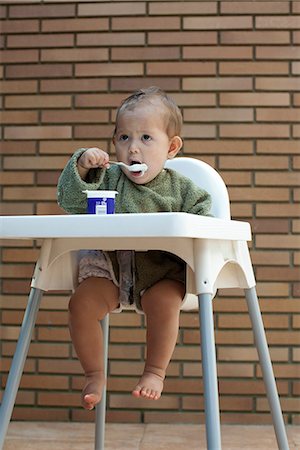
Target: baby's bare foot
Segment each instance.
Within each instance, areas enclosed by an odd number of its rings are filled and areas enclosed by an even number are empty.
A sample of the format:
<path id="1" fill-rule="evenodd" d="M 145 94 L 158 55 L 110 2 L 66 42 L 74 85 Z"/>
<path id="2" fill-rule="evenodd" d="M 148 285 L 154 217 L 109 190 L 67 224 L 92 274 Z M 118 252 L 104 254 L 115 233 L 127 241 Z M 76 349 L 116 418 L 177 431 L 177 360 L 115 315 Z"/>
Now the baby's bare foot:
<path id="1" fill-rule="evenodd" d="M 164 377 L 157 374 L 151 372 L 145 371 L 139 382 L 135 388 L 132 392 L 133 396 L 138 398 L 140 397 L 152 400 L 157 400 L 161 397 L 161 393 L 163 389 L 163 385 Z"/>
<path id="2" fill-rule="evenodd" d="M 102 372 L 94 372 L 92 373 L 86 374 L 86 382 L 84 388 L 82 392 L 82 405 L 86 410 L 91 410 L 101 401 L 103 388 L 105 383 L 105 378 Z"/>

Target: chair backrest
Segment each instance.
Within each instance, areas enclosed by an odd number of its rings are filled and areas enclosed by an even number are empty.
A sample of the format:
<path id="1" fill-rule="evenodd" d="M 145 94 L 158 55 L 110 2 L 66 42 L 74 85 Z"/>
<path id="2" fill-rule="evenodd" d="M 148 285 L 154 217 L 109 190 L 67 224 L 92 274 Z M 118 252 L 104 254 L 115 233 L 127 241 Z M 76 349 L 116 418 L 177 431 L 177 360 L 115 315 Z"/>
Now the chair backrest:
<path id="1" fill-rule="evenodd" d="M 185 176 L 190 178 L 195 184 L 204 189 L 211 195 L 212 201 L 212 207 L 211 212 L 214 217 L 218 218 L 227 219 L 231 219 L 230 208 L 230 203 L 227 188 L 219 173 L 212 167 L 203 161 L 194 158 L 184 157 L 178 157 L 173 159 L 167 160 L 165 167 L 175 170 Z"/>

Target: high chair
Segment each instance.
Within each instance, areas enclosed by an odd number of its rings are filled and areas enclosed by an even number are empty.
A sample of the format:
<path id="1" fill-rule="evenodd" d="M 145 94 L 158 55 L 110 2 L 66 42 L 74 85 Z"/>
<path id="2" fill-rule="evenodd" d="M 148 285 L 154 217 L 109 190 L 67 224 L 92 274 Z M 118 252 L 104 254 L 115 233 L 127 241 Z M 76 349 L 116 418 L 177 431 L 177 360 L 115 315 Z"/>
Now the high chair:
<path id="1" fill-rule="evenodd" d="M 217 372 L 212 301 L 217 288 L 240 288 L 244 289 L 255 340 L 279 449 L 288 450 L 288 442 L 264 329 L 255 287 L 255 281 L 247 243 L 251 238 L 250 227 L 248 223 L 230 220 L 230 205 L 226 186 L 218 173 L 206 163 L 195 159 L 182 157 L 167 161 L 166 167 L 176 170 L 192 179 L 195 183 L 208 191 L 212 197 L 212 213 L 214 217 L 204 217 L 183 213 L 125 214 L 106 216 L 77 215 L 73 216 L 14 216 L 0 217 L 0 237 L 4 239 L 22 239 L 44 238 L 43 243 L 32 281 L 32 287 L 21 330 L 2 402 L 0 413 L 0 450 L 3 444 L 12 412 L 40 302 L 43 291 L 73 289 L 76 284 L 77 262 L 77 253 L 79 249 L 98 248 L 103 250 L 122 249 L 142 250 L 159 249 L 171 252 L 182 258 L 187 264 L 187 294 L 182 305 L 182 310 L 199 310 L 206 426 L 207 449 L 212 450 L 221 450 L 221 440 Z M 95 450 L 104 450 L 106 391 L 104 387 L 102 400 L 96 409 Z M 109 320 L 107 316 L 102 322 L 105 349 L 104 356 L 107 369 Z M 138 313 L 143 313 L 132 307 Z"/>

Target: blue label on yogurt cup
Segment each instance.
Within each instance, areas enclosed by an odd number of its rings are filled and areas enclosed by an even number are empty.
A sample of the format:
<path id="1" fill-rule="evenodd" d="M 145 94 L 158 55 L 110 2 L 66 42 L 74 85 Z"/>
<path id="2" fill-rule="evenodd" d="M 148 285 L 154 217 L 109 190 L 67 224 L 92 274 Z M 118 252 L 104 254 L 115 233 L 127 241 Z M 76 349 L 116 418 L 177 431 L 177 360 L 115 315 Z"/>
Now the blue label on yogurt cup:
<path id="1" fill-rule="evenodd" d="M 97 191 L 84 191 L 87 195 L 87 214 L 103 215 L 110 214 L 114 214 L 115 210 L 115 196 L 117 195 L 117 191 L 106 191 L 101 190 Z"/>

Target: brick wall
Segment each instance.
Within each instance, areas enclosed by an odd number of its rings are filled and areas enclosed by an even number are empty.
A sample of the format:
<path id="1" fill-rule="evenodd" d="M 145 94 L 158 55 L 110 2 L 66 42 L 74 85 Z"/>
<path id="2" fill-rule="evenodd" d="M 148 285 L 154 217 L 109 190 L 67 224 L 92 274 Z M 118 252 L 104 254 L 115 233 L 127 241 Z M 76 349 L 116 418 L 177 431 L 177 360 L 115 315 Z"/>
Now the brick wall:
<path id="1" fill-rule="evenodd" d="M 71 153 L 80 146 L 99 146 L 112 152 L 110 139 L 116 106 L 132 89 L 156 84 L 167 90 L 182 108 L 184 119 L 184 155 L 203 159 L 219 170 L 229 188 L 234 218 L 251 222 L 254 234 L 251 252 L 256 269 L 259 296 L 285 417 L 290 423 L 299 423 L 300 361 L 299 271 L 300 255 L 299 185 L 300 151 L 299 138 L 300 2 L 296 1 L 81 1 L 57 0 L 31 1 L 12 0 L 0 2 L 2 59 L 1 83 L 3 96 L 1 163 L 1 214 L 61 214 L 55 201 L 57 179 Z M 204 420 L 198 324 L 196 313 L 182 314 L 178 342 L 161 401 L 145 403 L 133 399 L 129 393 L 143 365 L 145 331 L 142 316 L 125 313 L 111 316 L 108 416 L 110 421 L 141 422 L 195 422 Z M 71 346 L 67 326 L 68 293 L 50 293 L 44 296 L 14 412 L 14 419 L 59 420 L 91 420 L 93 416 L 79 408 L 82 373 Z M 214 301 L 222 419 L 224 423 L 269 423 L 270 419 L 261 374 L 245 304 L 241 291 L 222 291 Z M 32 270 L 39 251 L 40 242 L 12 241 L 3 243 L 2 257 L 1 332 L 2 347 L 1 372 L 4 386 L 27 297 Z"/>

